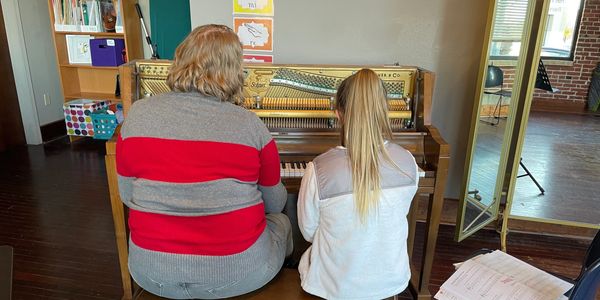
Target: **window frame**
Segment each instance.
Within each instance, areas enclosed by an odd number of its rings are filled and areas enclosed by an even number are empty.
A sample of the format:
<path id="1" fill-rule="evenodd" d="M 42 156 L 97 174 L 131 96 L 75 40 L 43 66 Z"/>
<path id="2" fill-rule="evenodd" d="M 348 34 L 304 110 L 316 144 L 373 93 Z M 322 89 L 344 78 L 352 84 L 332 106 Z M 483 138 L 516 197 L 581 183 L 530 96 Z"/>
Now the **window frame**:
<path id="1" fill-rule="evenodd" d="M 545 60 L 554 61 L 567 61 L 572 62 L 574 61 L 576 49 L 578 41 L 581 24 L 582 20 L 583 12 L 585 9 L 586 0 L 580 0 L 580 7 L 578 12 L 574 30 L 574 34 L 571 46 L 571 50 L 569 56 L 567 57 L 545 56 L 541 56 L 541 59 Z M 517 56 L 499 56 L 491 55 L 489 59 L 496 61 L 513 61 L 517 59 Z"/>

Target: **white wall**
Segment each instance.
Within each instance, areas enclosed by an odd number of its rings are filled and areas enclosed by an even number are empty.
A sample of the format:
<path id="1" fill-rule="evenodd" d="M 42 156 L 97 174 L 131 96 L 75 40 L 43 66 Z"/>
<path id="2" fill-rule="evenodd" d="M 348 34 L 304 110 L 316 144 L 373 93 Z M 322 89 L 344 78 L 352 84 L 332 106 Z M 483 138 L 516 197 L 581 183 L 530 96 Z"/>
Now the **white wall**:
<path id="1" fill-rule="evenodd" d="M 433 108 L 433 122 L 451 146 L 451 167 L 446 192 L 447 197 L 458 198 L 464 167 L 464 154 L 468 137 L 475 85 L 487 14 L 487 1 L 475 0 L 431 0 L 409 1 L 386 0 L 374 1 L 342 0 L 306 0 L 302 1 L 276 1 L 274 23 L 274 62 L 284 64 L 388 64 L 398 62 L 403 65 L 414 65 L 434 71 L 437 75 Z M 209 23 L 218 23 L 232 26 L 232 1 L 212 0 L 190 0 L 191 22 L 193 27 Z"/>
<path id="2" fill-rule="evenodd" d="M 33 87 L 29 73 L 29 67 L 27 59 L 19 9 L 17 0 L 0 0 L 2 7 L 5 26 L 13 71 L 20 109 L 27 144 L 41 144 L 42 140 L 33 92 Z"/>
<path id="3" fill-rule="evenodd" d="M 40 126 L 63 119 L 62 105 L 64 100 L 61 90 L 54 44 L 53 44 L 49 17 L 48 2 L 44 0 L 19 1 L 15 0 L 1 0 L 9 48 L 25 135 L 28 144 L 42 144 Z"/>
<path id="4" fill-rule="evenodd" d="M 148 34 L 151 35 L 150 11 L 150 3 L 149 5 L 150 0 L 138 0 L 138 4 L 139 4 L 142 12 L 142 16 L 144 17 L 145 24 L 148 31 Z M 149 47 L 146 42 L 145 37 L 145 36 L 142 29 L 141 31 L 142 39 L 142 44 L 144 56 L 145 59 L 150 59 L 151 57 L 151 52 Z M 152 42 L 155 43 L 155 41 Z"/>
<path id="5" fill-rule="evenodd" d="M 33 86 L 33 94 L 40 125 L 45 125 L 52 122 L 64 119 L 62 107 L 64 100 L 61 89 L 56 57 L 56 53 L 53 41 L 48 10 L 48 0 L 29 0 L 27 1 L 19 1 L 19 9 L 29 68 L 31 79 Z"/>

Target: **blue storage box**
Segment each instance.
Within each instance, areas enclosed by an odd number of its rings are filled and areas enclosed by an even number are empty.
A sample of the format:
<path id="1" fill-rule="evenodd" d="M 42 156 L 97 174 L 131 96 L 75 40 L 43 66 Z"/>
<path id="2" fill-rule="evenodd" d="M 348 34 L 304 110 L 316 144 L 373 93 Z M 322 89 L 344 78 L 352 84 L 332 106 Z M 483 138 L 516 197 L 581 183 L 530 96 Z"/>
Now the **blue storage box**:
<path id="1" fill-rule="evenodd" d="M 111 108 L 116 111 L 112 114 L 109 114 L 107 108 L 101 110 L 95 111 L 91 114 L 91 118 L 93 123 L 93 127 L 95 132 L 94 139 L 102 139 L 106 140 L 110 139 L 113 135 L 117 126 L 122 122 L 122 118 L 119 117 L 119 112 L 122 116 L 122 104 L 117 104 L 115 108 Z"/>
<path id="2" fill-rule="evenodd" d="M 125 44 L 123 39 L 113 39 L 103 38 L 101 39 L 91 39 L 90 42 L 91 53 L 92 63 L 93 66 L 118 66 L 125 63 Z"/>

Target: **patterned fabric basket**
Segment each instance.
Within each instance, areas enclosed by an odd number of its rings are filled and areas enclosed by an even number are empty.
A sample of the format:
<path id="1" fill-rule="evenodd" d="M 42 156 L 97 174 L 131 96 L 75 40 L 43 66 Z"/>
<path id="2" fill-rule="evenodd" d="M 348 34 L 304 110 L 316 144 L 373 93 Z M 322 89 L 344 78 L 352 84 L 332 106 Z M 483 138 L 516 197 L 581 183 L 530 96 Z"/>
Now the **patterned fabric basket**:
<path id="1" fill-rule="evenodd" d="M 120 123 L 117 117 L 118 113 L 113 114 L 109 114 L 107 109 L 97 111 L 93 112 L 91 116 L 95 133 L 94 139 L 102 139 L 106 140 L 110 139 L 113 135 L 117 126 Z M 120 111 L 122 111 L 122 107 L 119 103 L 116 108 Z"/>
<path id="2" fill-rule="evenodd" d="M 91 116 L 94 111 L 106 108 L 110 102 L 108 101 L 100 101 L 84 99 L 78 99 L 67 102 L 63 106 L 65 118 L 65 123 L 68 135 L 77 136 L 85 136 L 89 137 L 94 136 L 94 131 Z"/>

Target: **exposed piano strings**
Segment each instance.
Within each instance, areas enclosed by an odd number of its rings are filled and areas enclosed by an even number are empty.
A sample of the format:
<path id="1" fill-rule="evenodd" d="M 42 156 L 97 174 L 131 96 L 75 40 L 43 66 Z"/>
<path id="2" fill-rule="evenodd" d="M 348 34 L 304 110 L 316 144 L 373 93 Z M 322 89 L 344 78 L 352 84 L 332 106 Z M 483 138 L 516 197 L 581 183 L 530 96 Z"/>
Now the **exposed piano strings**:
<path id="1" fill-rule="evenodd" d="M 270 130 L 310 129 L 325 130 L 337 130 L 339 126 L 335 114 L 335 91 L 344 77 L 335 72 L 327 72 L 323 69 L 317 72 L 290 68 L 255 68 L 246 68 L 243 107 L 257 114 Z M 397 70 L 389 74 L 403 74 L 408 77 L 397 76 L 392 80 L 382 80 L 387 92 L 390 123 L 393 131 L 401 131 L 414 127 L 411 122 L 413 115 L 409 98 L 405 96 L 406 80 L 412 81 L 413 70 L 403 73 L 393 73 Z M 168 73 L 169 65 L 149 65 L 141 64 L 139 68 L 140 76 L 140 92 L 146 97 L 170 91 L 165 80 Z"/>

